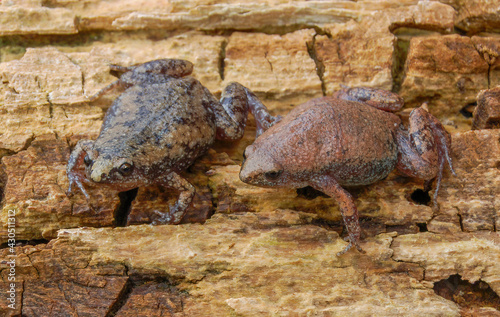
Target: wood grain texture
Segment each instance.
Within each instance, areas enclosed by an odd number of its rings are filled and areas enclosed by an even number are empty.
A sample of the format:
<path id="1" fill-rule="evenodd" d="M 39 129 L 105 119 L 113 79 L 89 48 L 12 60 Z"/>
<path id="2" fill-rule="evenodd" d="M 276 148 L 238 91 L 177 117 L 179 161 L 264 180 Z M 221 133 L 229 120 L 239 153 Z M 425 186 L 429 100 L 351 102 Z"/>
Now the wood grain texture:
<path id="1" fill-rule="evenodd" d="M 257 0 L 248 2 L 203 0 L 187 1 L 16 0 L 0 2 L 0 192 L 3 198 L 0 219 L 0 242 L 7 242 L 8 210 L 16 210 L 16 304 L 14 311 L 7 306 L 10 250 L 2 245 L 0 268 L 0 315 L 47 316 L 269 316 L 294 315 L 359 316 L 424 316 L 499 315 L 500 306 L 500 239 L 500 131 L 494 126 L 498 111 L 500 6 L 494 1 L 451 0 L 435 1 L 305 1 Z M 97 137 L 106 110 L 119 91 L 89 103 L 89 97 L 116 79 L 110 72 L 110 64 L 128 66 L 160 58 L 183 58 L 195 63 L 194 75 L 217 97 L 228 82 L 237 81 L 253 90 L 276 116 L 312 98 L 330 94 L 343 86 L 367 86 L 394 90 L 404 97 L 407 105 L 400 114 L 404 121 L 413 107 L 428 101 L 430 110 L 452 134 L 452 154 L 458 178 L 446 172 L 438 198 L 440 211 L 432 211 L 421 181 L 390 174 L 386 179 L 369 186 L 351 189 L 361 218 L 363 255 L 354 249 L 339 258 L 334 255 L 345 247 L 343 226 L 336 202 L 312 189 L 282 190 L 259 188 L 242 183 L 238 177 L 243 149 L 254 141 L 255 129 L 252 118 L 242 140 L 231 143 L 218 142 L 184 174 L 197 187 L 197 195 L 182 225 L 149 226 L 156 210 L 162 210 L 176 199 L 177 193 L 152 186 L 122 195 L 100 188 L 88 188 L 98 212 L 89 209 L 82 194 L 65 197 L 68 181 L 64 170 L 70 151 L 79 139 Z M 457 294 L 445 298 L 435 293 L 440 281 L 453 286 L 450 277 L 458 274 L 467 286 L 478 285 L 487 300 L 462 302 Z M 480 104 L 475 113 L 476 130 L 471 130 L 476 100 Z"/>

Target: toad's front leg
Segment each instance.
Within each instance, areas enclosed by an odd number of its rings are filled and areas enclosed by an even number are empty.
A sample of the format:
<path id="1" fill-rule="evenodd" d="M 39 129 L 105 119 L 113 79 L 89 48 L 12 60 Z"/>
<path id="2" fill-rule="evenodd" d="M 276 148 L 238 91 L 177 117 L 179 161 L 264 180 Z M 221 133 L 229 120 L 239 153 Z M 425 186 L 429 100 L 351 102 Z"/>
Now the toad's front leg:
<path id="1" fill-rule="evenodd" d="M 350 243 L 343 250 L 337 253 L 337 257 L 350 250 L 354 245 L 361 252 L 362 250 L 359 244 L 360 238 L 360 229 L 358 212 L 352 196 L 343 188 L 342 188 L 334 178 L 328 175 L 315 177 L 311 184 L 312 187 L 325 193 L 333 198 L 338 202 L 343 219 L 349 236 L 344 239 Z"/>
<path id="2" fill-rule="evenodd" d="M 170 207 L 168 212 L 155 211 L 156 214 L 160 215 L 160 218 L 153 221 L 152 223 L 153 225 L 162 224 L 178 224 L 182 219 L 191 203 L 193 198 L 195 194 L 195 189 L 193 185 L 189 183 L 186 179 L 182 178 L 178 173 L 172 172 L 161 179 L 157 183 L 163 186 L 176 189 L 180 192 L 179 198 L 174 205 Z"/>
<path id="3" fill-rule="evenodd" d="M 69 182 L 69 186 L 66 195 L 71 197 L 73 194 L 73 186 L 75 185 L 79 188 L 86 198 L 86 199 L 90 206 L 90 197 L 83 185 L 84 182 L 90 183 L 85 173 L 84 164 L 86 165 L 89 160 L 89 155 L 93 154 L 91 151 L 94 141 L 90 140 L 80 140 L 75 147 L 70 156 L 66 169 L 67 175 Z"/>

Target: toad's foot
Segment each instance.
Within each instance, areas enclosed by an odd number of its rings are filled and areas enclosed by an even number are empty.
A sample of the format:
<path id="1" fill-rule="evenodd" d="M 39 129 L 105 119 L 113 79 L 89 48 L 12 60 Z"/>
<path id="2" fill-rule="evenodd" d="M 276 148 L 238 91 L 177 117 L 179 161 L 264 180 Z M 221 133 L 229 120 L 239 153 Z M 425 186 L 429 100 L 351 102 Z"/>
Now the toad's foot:
<path id="1" fill-rule="evenodd" d="M 80 140 L 71 154 L 68 162 L 66 171 L 69 182 L 69 186 L 66 192 L 66 197 L 71 198 L 74 194 L 74 189 L 75 185 L 82 192 L 86 199 L 88 205 L 91 210 L 97 213 L 96 208 L 90 201 L 90 196 L 84 187 L 83 183 L 89 184 L 90 182 L 87 178 L 84 170 L 84 166 L 85 156 L 89 153 L 94 141 L 90 140 Z"/>
<path id="2" fill-rule="evenodd" d="M 323 175 L 314 178 L 310 185 L 314 188 L 322 191 L 332 197 L 335 198 L 339 205 L 340 209 L 348 234 L 345 240 L 350 242 L 349 243 L 344 250 L 339 252 L 337 255 L 342 255 L 354 246 L 360 251 L 362 251 L 359 245 L 361 228 L 360 229 L 358 212 L 353 198 L 350 193 L 341 187 L 335 179 L 335 178 L 329 175 Z"/>
<path id="3" fill-rule="evenodd" d="M 86 202 L 90 210 L 94 212 L 95 214 L 99 214 L 98 213 L 97 205 L 96 207 L 91 201 L 90 196 L 83 185 L 82 181 L 85 181 L 85 179 L 83 180 L 76 176 L 68 175 L 68 177 L 70 180 L 68 189 L 65 194 L 69 198 L 73 197 L 74 196 L 73 185 L 76 184 L 76 185 L 80 190 L 83 194 L 85 196 Z"/>
<path id="4" fill-rule="evenodd" d="M 365 253 L 365 251 L 363 251 L 359 244 L 359 238 L 348 236 L 344 238 L 344 241 L 346 241 L 350 243 L 341 251 L 337 253 L 337 256 L 340 256 L 349 251 L 354 245 L 358 251 L 362 253 Z"/>
<path id="5" fill-rule="evenodd" d="M 176 189 L 180 192 L 179 198 L 173 206 L 169 206 L 169 211 L 164 213 L 156 210 L 154 212 L 161 217 L 152 222 L 153 225 L 164 224 L 178 224 L 182 219 L 191 203 L 195 193 L 195 189 L 193 185 L 192 185 L 178 174 L 173 172 L 161 179 L 159 183 L 163 186 Z"/>
<path id="6" fill-rule="evenodd" d="M 160 216 L 160 218 L 156 219 L 151 223 L 152 225 L 171 224 L 177 224 L 181 221 L 187 210 L 186 211 L 187 208 L 184 209 L 180 208 L 178 203 L 173 204 L 175 205 L 170 205 L 169 207 L 169 211 L 167 212 L 163 212 L 156 210 L 152 211 L 156 214 Z"/>
<path id="7" fill-rule="evenodd" d="M 156 214 L 160 216 L 160 218 L 156 219 L 150 223 L 153 225 L 170 224 L 171 224 L 173 220 L 173 216 L 171 212 L 163 212 L 156 210 L 152 211 Z M 170 206 L 169 210 L 173 210 L 173 206 Z"/>

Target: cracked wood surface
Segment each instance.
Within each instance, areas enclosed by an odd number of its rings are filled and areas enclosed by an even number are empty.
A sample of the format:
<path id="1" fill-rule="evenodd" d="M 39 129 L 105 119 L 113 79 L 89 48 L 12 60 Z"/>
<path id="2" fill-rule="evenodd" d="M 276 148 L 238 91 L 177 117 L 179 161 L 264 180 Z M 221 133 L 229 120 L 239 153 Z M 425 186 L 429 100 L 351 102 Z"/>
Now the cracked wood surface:
<path id="1" fill-rule="evenodd" d="M 0 114 L 2 121 L 0 128 L 0 190 L 2 197 L 0 240 L 7 241 L 7 210 L 16 210 L 16 238 L 27 243 L 16 247 L 17 309 L 7 309 L 7 301 L 0 301 L 0 315 L 49 316 L 135 316 L 139 312 L 148 316 L 244 316 L 289 315 L 366 316 L 495 316 L 500 315 L 500 243 L 497 231 L 500 225 L 500 133 L 497 127 L 498 87 L 500 6 L 490 1 L 445 0 L 441 1 L 253 1 L 242 4 L 236 1 L 127 1 L 26 0 L 0 3 Z M 405 97 L 407 105 L 400 115 L 405 119 L 412 108 L 427 100 L 431 113 L 439 117 L 453 137 L 453 157 L 459 178 L 446 174 L 438 199 L 440 211 L 432 212 L 421 182 L 392 174 L 379 183 L 352 190 L 361 215 L 362 246 L 366 253 L 351 252 L 339 258 L 334 255 L 345 246 L 342 221 L 334 200 L 312 190 L 281 190 L 257 188 L 239 182 L 238 175 L 243 149 L 253 141 L 256 129 L 251 123 L 242 140 L 230 144 L 217 143 L 184 174 L 197 187 L 197 194 L 183 225 L 150 227 L 156 209 L 164 209 L 176 199 L 176 193 L 151 186 L 119 195 L 98 187 L 89 190 L 98 212 L 90 210 L 81 194 L 69 199 L 64 194 L 68 184 L 64 169 L 70 151 L 80 138 L 96 138 L 105 112 L 118 92 L 90 103 L 87 98 L 115 79 L 109 72 L 109 64 L 132 65 L 160 58 L 185 58 L 195 63 L 194 76 L 216 95 L 230 81 L 238 81 L 256 92 L 273 114 L 284 114 L 300 103 L 347 86 L 368 86 L 395 90 Z M 438 295 L 437 283 L 457 275 L 470 284 L 477 283 L 494 299 L 464 303 L 451 295 L 446 299 Z M 9 265 L 2 260 L 0 268 L 2 298 L 7 298 Z M 470 117 L 477 100 L 473 131 Z M 0 250 L 4 260 L 10 252 L 5 248 Z"/>

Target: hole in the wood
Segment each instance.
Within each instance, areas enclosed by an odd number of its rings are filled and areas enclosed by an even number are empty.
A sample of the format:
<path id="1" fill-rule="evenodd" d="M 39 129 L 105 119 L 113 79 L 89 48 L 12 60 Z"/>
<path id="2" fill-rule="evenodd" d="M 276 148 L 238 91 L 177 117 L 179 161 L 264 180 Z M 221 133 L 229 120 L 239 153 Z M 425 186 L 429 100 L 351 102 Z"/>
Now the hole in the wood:
<path id="1" fill-rule="evenodd" d="M 419 228 L 419 232 L 426 232 L 428 231 L 427 224 L 425 223 L 416 223 L 417 227 Z"/>
<path id="2" fill-rule="evenodd" d="M 120 201 L 120 203 L 114 213 L 114 225 L 117 227 L 122 227 L 126 226 L 131 207 L 131 203 L 133 202 L 136 197 L 138 192 L 138 188 L 136 188 L 128 191 L 122 192 L 118 194 Z"/>
<path id="3" fill-rule="evenodd" d="M 131 279 L 128 279 L 119 294 L 117 299 L 112 305 L 109 309 L 108 314 L 107 312 L 106 317 L 112 317 L 116 316 L 118 312 L 127 302 L 128 301 L 133 290 L 133 285 Z"/>
<path id="4" fill-rule="evenodd" d="M 456 303 L 463 308 L 491 307 L 500 310 L 500 297 L 492 290 L 488 284 L 482 281 L 479 281 L 473 284 L 462 279 L 460 275 L 456 274 L 446 279 L 440 281 L 434 284 L 434 292 L 438 295 Z"/>
<path id="5" fill-rule="evenodd" d="M 386 232 L 397 232 L 399 236 L 400 235 L 413 234 L 420 232 L 419 231 L 417 226 L 410 226 L 406 224 L 404 225 L 387 225 L 385 226 L 386 230 Z"/>
<path id="6" fill-rule="evenodd" d="M 397 36 L 396 41 L 394 46 L 393 57 L 393 65 L 392 69 L 393 87 L 392 91 L 397 93 L 400 89 L 405 75 L 404 67 L 408 56 L 410 40 L 408 38 L 401 36 Z"/>
<path id="7" fill-rule="evenodd" d="M 477 105 L 477 103 L 475 102 L 468 104 L 463 107 L 460 111 L 460 114 L 467 118 L 471 118 L 473 115 L 474 110 Z"/>
<path id="8" fill-rule="evenodd" d="M 430 206 L 429 205 L 431 200 L 429 193 L 421 189 L 416 189 L 410 196 L 411 201 L 412 201 L 417 204 Z"/>
<path id="9" fill-rule="evenodd" d="M 463 231 L 464 231 L 463 217 L 462 216 L 459 212 L 457 215 L 459 219 L 459 224 L 462 232 Z"/>
<path id="10" fill-rule="evenodd" d="M 303 188 L 298 188 L 296 191 L 298 197 L 305 198 L 305 199 L 312 200 L 318 197 L 330 197 L 328 196 L 322 192 L 313 188 L 313 187 L 308 186 Z"/>
<path id="11" fill-rule="evenodd" d="M 221 45 L 219 53 L 218 66 L 219 74 L 222 80 L 224 80 L 225 61 L 226 49 L 228 43 L 227 41 L 223 41 Z"/>

